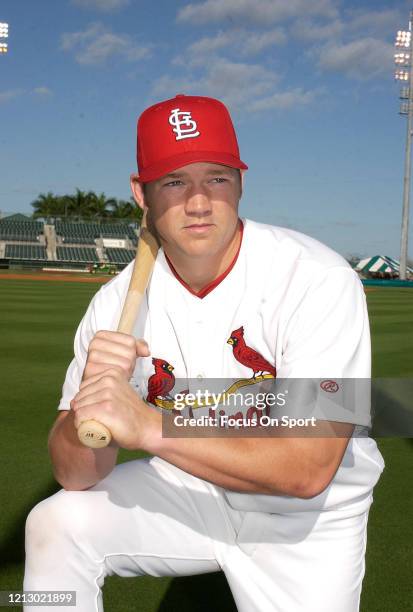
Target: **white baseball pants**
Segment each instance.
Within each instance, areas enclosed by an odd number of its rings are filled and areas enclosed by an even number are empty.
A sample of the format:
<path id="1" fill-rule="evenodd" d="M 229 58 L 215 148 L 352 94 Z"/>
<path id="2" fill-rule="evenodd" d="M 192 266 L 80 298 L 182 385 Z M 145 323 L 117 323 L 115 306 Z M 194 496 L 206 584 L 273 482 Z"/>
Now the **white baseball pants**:
<path id="1" fill-rule="evenodd" d="M 180 576 L 224 570 L 239 612 L 354 612 L 358 610 L 363 574 L 369 501 L 362 509 L 355 504 L 336 510 L 279 514 L 237 511 L 229 506 L 222 489 L 192 476 L 158 458 L 127 462 L 117 466 L 110 475 L 90 490 L 78 492 L 61 491 L 38 504 L 29 515 L 26 528 L 26 557 L 25 590 L 75 590 L 77 594 L 76 612 L 103 611 L 101 591 L 105 576 L 114 574 L 126 577 L 146 575 L 159 576 Z M 65 612 L 73 608 L 55 606 L 54 610 Z M 46 611 L 51 608 L 39 606 L 33 609 Z M 139 580 L 136 584 L 137 600 L 139 596 Z"/>

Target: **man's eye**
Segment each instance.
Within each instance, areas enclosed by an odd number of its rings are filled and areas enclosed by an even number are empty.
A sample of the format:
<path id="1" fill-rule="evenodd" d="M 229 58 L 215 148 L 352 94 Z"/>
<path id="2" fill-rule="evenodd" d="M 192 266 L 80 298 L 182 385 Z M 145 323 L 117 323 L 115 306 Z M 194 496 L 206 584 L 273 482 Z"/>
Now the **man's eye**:
<path id="1" fill-rule="evenodd" d="M 163 186 L 166 187 L 174 186 L 178 186 L 183 184 L 182 181 L 178 180 L 174 180 L 164 184 Z"/>
<path id="2" fill-rule="evenodd" d="M 222 177 L 215 177 L 212 179 L 214 182 L 221 183 L 225 182 L 228 180 Z"/>

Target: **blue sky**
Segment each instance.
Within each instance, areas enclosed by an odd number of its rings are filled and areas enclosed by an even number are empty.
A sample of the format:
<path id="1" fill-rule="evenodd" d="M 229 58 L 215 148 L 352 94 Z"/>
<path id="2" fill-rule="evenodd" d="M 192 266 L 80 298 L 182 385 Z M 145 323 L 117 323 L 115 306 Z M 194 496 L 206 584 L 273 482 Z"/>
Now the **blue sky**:
<path id="1" fill-rule="evenodd" d="M 0 211 L 31 212 L 30 204 L 40 192 L 69 193 L 78 188 L 129 199 L 129 173 L 135 169 L 135 129 L 137 116 L 151 103 L 182 93 L 216 96 L 226 102 L 232 113 L 238 135 L 242 158 L 249 166 L 241 209 L 242 215 L 263 222 L 291 227 L 317 238 L 343 254 L 399 256 L 405 128 L 405 119 L 398 115 L 398 87 L 393 78 L 393 45 L 396 29 L 407 27 L 410 7 L 408 2 L 341 2 L 334 0 L 111 0 L 1 0 L 0 21 L 9 23 L 9 53 L 0 57 Z M 411 230 L 409 254 L 413 252 Z"/>

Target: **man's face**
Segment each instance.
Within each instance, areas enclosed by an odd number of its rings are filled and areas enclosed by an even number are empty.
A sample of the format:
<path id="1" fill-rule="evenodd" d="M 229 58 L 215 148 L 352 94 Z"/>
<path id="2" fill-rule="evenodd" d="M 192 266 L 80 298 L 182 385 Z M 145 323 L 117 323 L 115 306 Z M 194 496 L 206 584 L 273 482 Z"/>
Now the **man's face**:
<path id="1" fill-rule="evenodd" d="M 183 255 L 202 258 L 223 253 L 233 238 L 236 231 L 238 219 L 238 205 L 242 190 L 240 174 L 237 170 L 223 165 L 204 162 L 198 162 L 179 168 L 157 180 L 146 184 L 144 192 L 144 203 L 148 206 L 152 220 L 168 256 Z M 134 191 L 137 201 L 140 197 Z"/>

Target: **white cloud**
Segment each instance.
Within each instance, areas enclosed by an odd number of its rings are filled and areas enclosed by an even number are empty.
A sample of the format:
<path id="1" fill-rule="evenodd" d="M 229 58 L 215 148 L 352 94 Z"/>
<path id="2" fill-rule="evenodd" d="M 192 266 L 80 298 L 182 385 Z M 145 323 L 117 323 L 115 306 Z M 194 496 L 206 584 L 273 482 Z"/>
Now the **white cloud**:
<path id="1" fill-rule="evenodd" d="M 388 35 L 396 32 L 404 22 L 403 15 L 399 10 L 393 9 L 365 11 L 356 9 L 348 11 L 346 14 L 348 18 L 348 26 L 350 30 L 357 31 L 361 31 L 362 30 L 365 35 L 375 35 L 384 34 Z"/>
<path id="2" fill-rule="evenodd" d="M 0 93 L 0 103 L 4 103 L 8 102 L 25 93 L 25 90 L 19 89 L 11 89 L 13 90 L 8 90 L 1 92 Z"/>
<path id="3" fill-rule="evenodd" d="M 298 19 L 291 28 L 291 33 L 294 38 L 301 42 L 313 42 L 323 40 L 329 40 L 337 37 L 342 34 L 345 29 L 345 23 L 339 19 L 336 19 L 326 23 L 318 23 L 308 19 Z"/>
<path id="4" fill-rule="evenodd" d="M 245 108 L 245 104 L 250 100 L 268 93 L 275 85 L 278 79 L 274 73 L 260 65 L 231 62 L 227 60 L 221 59 L 208 67 L 206 72 L 201 78 L 185 77 L 178 79 L 168 76 L 161 77 L 154 86 L 153 94 L 171 96 L 179 92 L 201 95 L 209 95 L 221 99 L 230 106 L 234 108 Z"/>
<path id="5" fill-rule="evenodd" d="M 328 44 L 319 51 L 319 56 L 318 65 L 322 70 L 342 72 L 348 76 L 356 79 L 365 80 L 383 74 L 390 74 L 393 64 L 393 54 L 394 50 L 392 44 L 373 38 L 364 38 L 347 43 Z"/>
<path id="6" fill-rule="evenodd" d="M 154 85 L 152 93 L 155 97 L 172 97 L 180 92 L 190 95 L 208 95 L 221 99 L 233 110 L 244 112 L 257 112 L 270 111 L 276 109 L 285 110 L 295 106 L 308 106 L 320 95 L 321 91 L 305 91 L 300 88 L 285 91 L 277 90 L 278 84 L 278 78 L 276 74 L 260 65 L 255 64 L 235 63 L 222 59 L 208 68 L 206 73 L 199 79 L 189 76 L 178 79 L 168 75 L 160 78 Z"/>
<path id="7" fill-rule="evenodd" d="M 144 47 L 139 47 L 133 44 L 127 35 L 119 35 L 109 32 L 104 32 L 88 44 L 84 50 L 76 55 L 78 62 L 82 64 L 97 64 L 105 62 L 108 58 L 114 55 L 119 55 L 130 61 L 135 61 L 147 55 L 148 49 Z"/>
<path id="8" fill-rule="evenodd" d="M 266 48 L 275 45 L 281 45 L 286 42 L 287 38 L 284 32 L 280 29 L 275 29 L 264 32 L 244 33 L 246 34 L 240 41 L 240 45 L 242 52 L 242 54 L 246 56 L 258 54 Z"/>
<path id="9" fill-rule="evenodd" d="M 402 22 L 402 17 L 399 10 L 368 11 L 357 9 L 351 9 L 343 12 L 341 16 L 329 21 L 319 21 L 312 19 L 307 16 L 299 17 L 291 27 L 291 33 L 297 40 L 306 41 L 330 40 L 339 37 L 353 37 L 361 34 L 367 37 L 379 37 L 385 35 L 387 36 L 397 29 Z"/>
<path id="10" fill-rule="evenodd" d="M 74 4 L 82 8 L 91 9 L 96 9 L 103 12 L 109 12 L 113 10 L 118 10 L 129 4 L 130 0 L 72 0 Z"/>
<path id="11" fill-rule="evenodd" d="M 207 91 L 201 94 L 201 90 L 196 79 L 187 76 L 175 77 L 167 75 L 163 75 L 153 82 L 151 93 L 157 99 L 166 98 L 173 98 L 176 94 L 181 93 L 187 95 L 206 95 Z"/>
<path id="12" fill-rule="evenodd" d="M 257 55 L 265 49 L 272 46 L 284 44 L 286 40 L 286 36 L 282 30 L 277 28 L 266 32 L 252 31 L 247 31 L 243 29 L 237 29 L 226 32 L 220 31 L 215 36 L 201 38 L 189 46 L 184 53 L 174 58 L 173 63 L 176 65 L 189 65 L 193 67 L 206 65 L 214 61 L 221 61 L 216 52 L 226 49 L 228 55 L 238 58 Z"/>
<path id="13" fill-rule="evenodd" d="M 41 86 L 42 87 L 37 87 L 33 89 L 32 93 L 42 96 L 47 96 L 52 95 L 53 92 L 47 87 Z"/>
<path id="14" fill-rule="evenodd" d="M 204 0 L 204 2 L 193 4 L 188 4 L 179 11 L 177 18 L 179 22 L 188 22 L 196 24 L 218 23 L 224 20 L 231 23 L 237 22 L 266 25 L 297 17 L 303 14 L 312 15 L 321 15 L 328 18 L 334 18 L 337 13 L 333 0 L 290 0 Z"/>
<path id="15" fill-rule="evenodd" d="M 213 64 L 209 69 L 207 74 L 204 79 L 204 86 L 206 90 L 211 92 L 211 94 L 220 96 L 233 106 L 241 106 L 248 100 L 264 94 L 271 90 L 277 82 L 278 78 L 273 72 L 258 64 L 236 63 L 222 59 L 221 61 Z"/>
<path id="16" fill-rule="evenodd" d="M 102 64 L 110 57 L 117 56 L 127 61 L 136 61 L 148 55 L 150 50 L 150 46 L 138 46 L 128 34 L 116 34 L 108 30 L 101 23 L 93 23 L 86 30 L 82 31 L 62 34 L 61 39 L 61 48 L 65 51 L 74 52 L 76 61 L 80 64 L 87 65 L 93 65 Z"/>
<path id="17" fill-rule="evenodd" d="M 100 35 L 104 30 L 103 25 L 96 23 L 89 26 L 86 30 L 77 32 L 67 33 L 63 33 L 61 36 L 61 48 L 66 51 L 70 50 L 76 47 L 76 46 L 83 45 L 91 41 Z"/>
<path id="18" fill-rule="evenodd" d="M 320 94 L 320 90 L 311 90 L 305 91 L 301 88 L 296 88 L 296 89 L 278 92 L 266 97 L 251 102 L 248 106 L 248 110 L 253 112 L 260 111 L 267 111 L 276 109 L 281 110 L 286 110 L 294 107 L 311 105 Z"/>
<path id="19" fill-rule="evenodd" d="M 188 47 L 187 52 L 188 57 L 207 57 L 211 53 L 228 46 L 233 43 L 236 38 L 236 32 L 225 32 L 221 31 L 214 36 L 201 38 Z"/>

